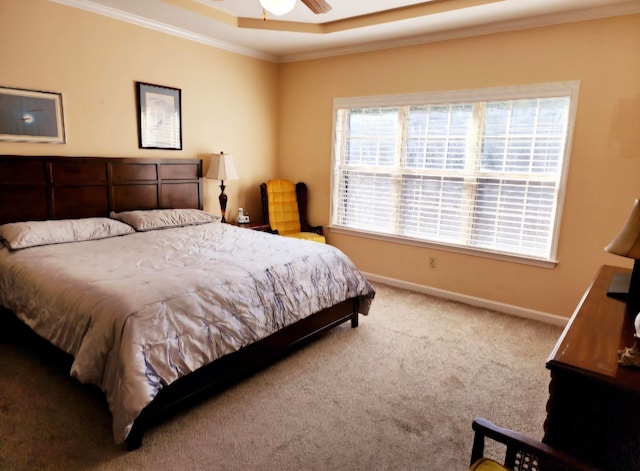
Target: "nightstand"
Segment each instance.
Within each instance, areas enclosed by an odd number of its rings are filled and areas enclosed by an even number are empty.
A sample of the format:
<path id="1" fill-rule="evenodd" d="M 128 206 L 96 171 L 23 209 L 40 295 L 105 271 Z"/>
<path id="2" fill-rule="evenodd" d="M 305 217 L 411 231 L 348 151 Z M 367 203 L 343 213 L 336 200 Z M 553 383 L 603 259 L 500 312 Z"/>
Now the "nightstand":
<path id="1" fill-rule="evenodd" d="M 272 231 L 269 225 L 259 222 L 240 223 L 234 222 L 232 225 L 243 228 L 264 232 L 272 232 Z"/>

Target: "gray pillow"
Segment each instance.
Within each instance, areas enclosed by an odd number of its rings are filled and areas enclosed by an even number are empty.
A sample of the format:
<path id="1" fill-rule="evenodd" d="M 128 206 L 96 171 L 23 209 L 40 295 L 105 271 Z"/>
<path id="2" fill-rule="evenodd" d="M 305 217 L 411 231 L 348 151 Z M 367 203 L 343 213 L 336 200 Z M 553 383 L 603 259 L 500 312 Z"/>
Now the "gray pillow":
<path id="1" fill-rule="evenodd" d="M 9 223 L 0 226 L 0 237 L 10 249 L 19 249 L 44 245 L 101 239 L 128 234 L 135 232 L 131 227 L 121 222 L 105 217 L 58 220 L 32 221 Z"/>
<path id="2" fill-rule="evenodd" d="M 138 210 L 119 212 L 111 212 L 110 216 L 131 226 L 137 231 L 142 232 L 165 228 L 177 227 L 215 222 L 218 218 L 203 211 L 198 209 L 158 209 L 154 210 Z"/>

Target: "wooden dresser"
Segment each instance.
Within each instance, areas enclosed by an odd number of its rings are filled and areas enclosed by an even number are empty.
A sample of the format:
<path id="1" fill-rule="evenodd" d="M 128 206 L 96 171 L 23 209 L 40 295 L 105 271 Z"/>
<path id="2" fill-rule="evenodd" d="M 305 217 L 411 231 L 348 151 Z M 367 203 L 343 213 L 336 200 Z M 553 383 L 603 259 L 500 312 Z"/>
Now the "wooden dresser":
<path id="1" fill-rule="evenodd" d="M 544 442 L 564 450 L 606 470 L 640 471 L 640 370 L 618 366 L 617 351 L 623 347 L 633 345 L 633 322 L 635 314 L 627 312 L 625 303 L 606 295 L 610 283 L 615 273 L 630 272 L 630 270 L 611 266 L 603 266 L 598 272 L 559 339 L 548 360 L 547 367 L 551 373 Z"/>

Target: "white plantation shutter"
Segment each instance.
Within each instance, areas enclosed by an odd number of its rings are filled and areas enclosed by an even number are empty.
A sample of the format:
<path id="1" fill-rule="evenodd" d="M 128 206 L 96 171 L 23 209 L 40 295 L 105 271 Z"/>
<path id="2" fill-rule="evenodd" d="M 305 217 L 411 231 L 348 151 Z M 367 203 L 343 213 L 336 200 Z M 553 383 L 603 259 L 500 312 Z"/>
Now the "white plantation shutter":
<path id="1" fill-rule="evenodd" d="M 549 261 L 555 258 L 559 210 L 561 206 L 578 85 L 567 83 L 418 95 L 337 99 L 334 104 L 334 140 L 332 210 L 332 227 L 377 234 Z"/>

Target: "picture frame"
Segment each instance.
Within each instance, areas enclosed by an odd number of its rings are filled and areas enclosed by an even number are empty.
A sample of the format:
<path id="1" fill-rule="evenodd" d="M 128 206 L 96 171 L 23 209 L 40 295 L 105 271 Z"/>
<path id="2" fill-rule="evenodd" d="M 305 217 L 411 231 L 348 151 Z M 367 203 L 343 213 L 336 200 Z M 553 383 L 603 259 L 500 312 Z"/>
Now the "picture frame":
<path id="1" fill-rule="evenodd" d="M 61 93 L 48 92 L 6 87 L 0 87 L 0 141 L 7 141 L 49 143 L 62 144 L 66 143 Z"/>
<path id="2" fill-rule="evenodd" d="M 138 109 L 138 126 L 139 148 L 154 149 L 182 150 L 181 112 L 181 89 L 140 82 L 136 82 L 136 94 Z"/>

